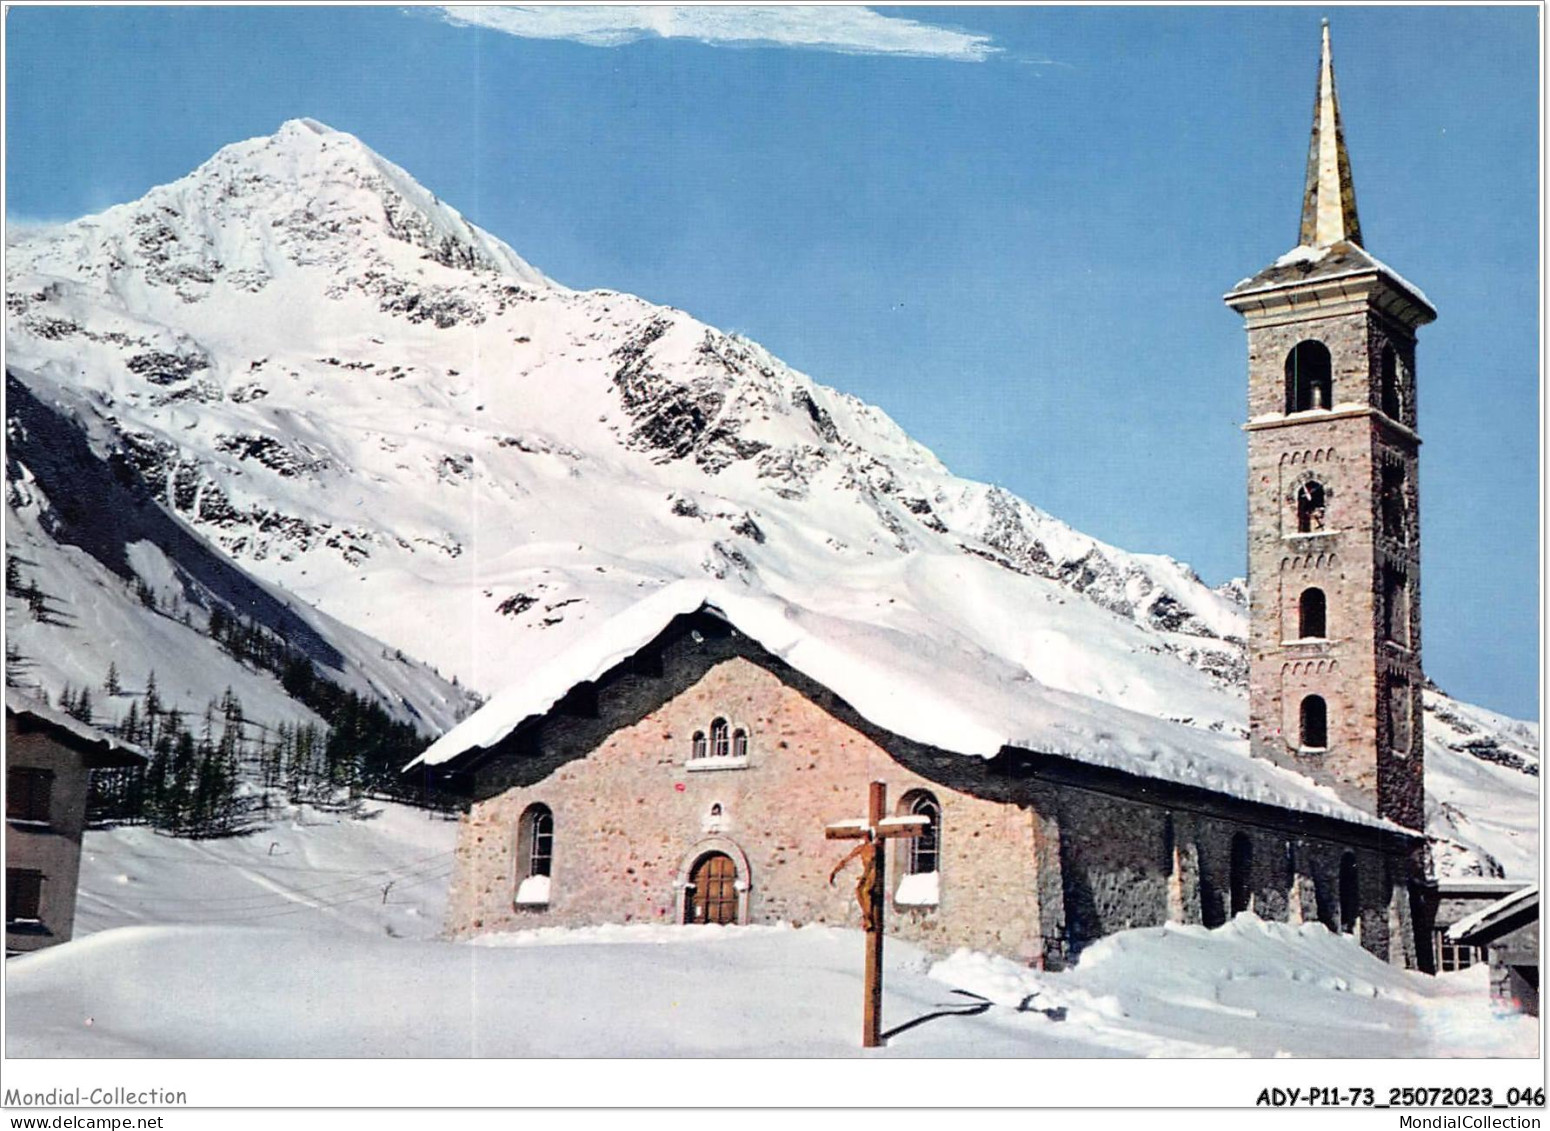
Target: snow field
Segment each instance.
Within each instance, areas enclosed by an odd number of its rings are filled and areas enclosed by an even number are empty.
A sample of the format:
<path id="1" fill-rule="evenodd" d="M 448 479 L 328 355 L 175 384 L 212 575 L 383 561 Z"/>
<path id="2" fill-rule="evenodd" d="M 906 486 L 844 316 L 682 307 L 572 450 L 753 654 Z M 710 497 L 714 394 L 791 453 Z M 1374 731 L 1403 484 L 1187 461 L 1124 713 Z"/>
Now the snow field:
<path id="1" fill-rule="evenodd" d="M 7 964 L 8 1057 L 825 1057 L 858 1055 L 863 937 L 859 931 L 821 927 L 668 927 L 653 925 L 530 932 L 471 945 L 248 926 L 121 927 Z M 960 952 L 938 963 L 914 946 L 890 940 L 886 953 L 884 1020 L 888 1057 L 1533 1056 L 1537 1029 L 1532 1019 L 1493 1015 L 1478 971 L 1436 980 L 1384 966 L 1347 939 L 1243 917 L 1216 931 L 1167 928 L 1126 932 L 1103 941 L 1069 973 L 1040 974 L 998 958 Z"/>

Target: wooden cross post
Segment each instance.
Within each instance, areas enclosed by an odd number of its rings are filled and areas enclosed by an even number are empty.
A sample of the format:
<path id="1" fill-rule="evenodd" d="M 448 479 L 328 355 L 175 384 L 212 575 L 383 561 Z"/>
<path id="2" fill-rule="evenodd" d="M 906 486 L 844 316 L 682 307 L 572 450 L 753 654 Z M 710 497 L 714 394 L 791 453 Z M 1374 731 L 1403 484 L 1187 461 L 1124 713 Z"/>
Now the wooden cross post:
<path id="1" fill-rule="evenodd" d="M 830 884 L 850 860 L 860 857 L 863 862 L 863 872 L 856 889 L 866 936 L 865 978 L 862 1046 L 868 1048 L 881 1046 L 882 971 L 886 874 L 886 839 L 916 837 L 930 821 L 926 816 L 886 817 L 886 784 L 880 781 L 872 781 L 869 788 L 868 814 L 865 818 L 826 825 L 825 839 L 857 839 L 863 842 L 844 857 L 831 873 Z"/>

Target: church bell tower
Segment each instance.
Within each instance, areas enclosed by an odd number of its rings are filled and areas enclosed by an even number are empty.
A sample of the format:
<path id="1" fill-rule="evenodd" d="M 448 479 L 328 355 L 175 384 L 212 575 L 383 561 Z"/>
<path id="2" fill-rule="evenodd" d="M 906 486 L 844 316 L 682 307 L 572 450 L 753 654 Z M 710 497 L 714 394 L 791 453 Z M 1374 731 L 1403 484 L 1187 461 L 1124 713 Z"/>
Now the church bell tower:
<path id="1" fill-rule="evenodd" d="M 1416 330 L 1437 316 L 1424 294 L 1364 249 L 1325 22 L 1298 246 L 1223 297 L 1245 320 L 1248 342 L 1248 574 L 1250 593 L 1250 751 L 1329 785 L 1355 806 L 1415 829 L 1424 827 L 1416 382 Z"/>

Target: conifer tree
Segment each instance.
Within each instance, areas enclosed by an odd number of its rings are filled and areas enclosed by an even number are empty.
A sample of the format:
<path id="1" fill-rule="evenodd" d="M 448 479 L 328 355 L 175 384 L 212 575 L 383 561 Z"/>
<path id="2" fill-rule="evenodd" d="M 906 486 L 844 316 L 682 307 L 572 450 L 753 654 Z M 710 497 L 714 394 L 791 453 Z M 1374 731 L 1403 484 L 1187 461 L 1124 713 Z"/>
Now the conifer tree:
<path id="1" fill-rule="evenodd" d="M 146 689 L 144 695 L 144 711 L 145 743 L 154 744 L 160 733 L 160 722 L 161 706 L 154 668 L 148 675 Z"/>
<path id="2" fill-rule="evenodd" d="M 126 742 L 137 743 L 141 740 L 140 727 L 140 719 L 138 711 L 138 704 L 132 700 L 127 711 L 119 725 L 119 734 Z"/>

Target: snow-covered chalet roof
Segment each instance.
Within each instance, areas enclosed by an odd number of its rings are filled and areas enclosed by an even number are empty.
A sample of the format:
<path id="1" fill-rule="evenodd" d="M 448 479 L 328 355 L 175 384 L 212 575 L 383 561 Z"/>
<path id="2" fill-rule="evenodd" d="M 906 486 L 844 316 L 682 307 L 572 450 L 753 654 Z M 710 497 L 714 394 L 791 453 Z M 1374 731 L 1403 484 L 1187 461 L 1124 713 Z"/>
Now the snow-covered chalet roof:
<path id="1" fill-rule="evenodd" d="M 64 732 L 77 740 L 79 745 L 98 748 L 101 752 L 94 763 L 101 766 L 118 765 L 129 765 L 145 761 L 145 755 L 139 747 L 124 742 L 63 712 L 45 704 L 14 687 L 6 687 L 5 692 L 5 705 L 7 714 L 29 717 L 48 728 Z"/>
<path id="2" fill-rule="evenodd" d="M 1491 934 L 1491 929 L 1516 913 L 1531 909 L 1538 904 L 1539 884 L 1531 884 L 1482 908 L 1453 925 L 1448 932 L 1449 940 L 1456 942 L 1468 942 L 1478 936 Z"/>
<path id="3" fill-rule="evenodd" d="M 954 753 L 990 759 L 1006 747 L 1052 755 L 1288 809 L 1401 832 L 1400 827 L 1350 806 L 1330 789 L 1272 763 L 1250 757 L 1243 739 L 1142 714 L 1047 686 L 1010 661 L 958 640 L 943 640 L 915 630 L 816 613 L 778 597 L 694 580 L 667 585 L 613 618 L 526 680 L 503 690 L 405 767 L 441 766 L 497 744 L 525 722 L 545 714 L 578 685 L 596 679 L 645 647 L 677 617 L 703 610 L 718 617 L 793 668 L 837 694 L 869 722 L 904 738 Z"/>

